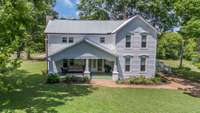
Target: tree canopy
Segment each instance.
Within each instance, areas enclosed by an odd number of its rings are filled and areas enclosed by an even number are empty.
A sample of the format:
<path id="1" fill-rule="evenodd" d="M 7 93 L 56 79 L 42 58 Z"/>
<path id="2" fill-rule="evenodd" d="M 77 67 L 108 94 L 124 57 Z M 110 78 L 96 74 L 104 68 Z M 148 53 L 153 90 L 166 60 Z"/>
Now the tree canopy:
<path id="1" fill-rule="evenodd" d="M 78 4 L 78 8 L 80 11 L 80 18 L 83 19 L 93 19 L 106 20 L 111 19 L 116 20 L 129 18 L 133 16 L 138 14 L 142 16 L 155 26 L 161 31 L 165 31 L 170 30 L 175 26 L 177 25 L 178 19 L 175 13 L 174 8 L 174 4 L 175 0 L 80 0 L 80 4 Z"/>
<path id="2" fill-rule="evenodd" d="M 2 87 L 3 89 L 7 88 L 3 86 L 3 82 L 1 80 L 3 78 L 2 75 L 7 72 L 14 69 L 19 66 L 20 61 L 12 56 L 16 51 L 20 51 L 24 49 L 38 49 L 44 48 L 44 36 L 45 18 L 46 14 L 54 14 L 52 10 L 52 3 L 55 3 L 51 0 L 0 0 L 0 52 L 0 91 Z"/>

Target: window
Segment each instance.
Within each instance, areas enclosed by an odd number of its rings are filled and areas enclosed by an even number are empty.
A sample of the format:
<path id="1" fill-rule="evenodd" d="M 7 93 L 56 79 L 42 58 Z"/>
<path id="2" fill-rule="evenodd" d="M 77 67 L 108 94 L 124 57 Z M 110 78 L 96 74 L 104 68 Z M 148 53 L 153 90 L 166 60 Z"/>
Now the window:
<path id="1" fill-rule="evenodd" d="M 141 57 L 140 68 L 141 71 L 146 71 L 146 57 Z"/>
<path id="2" fill-rule="evenodd" d="M 63 43 L 67 43 L 67 38 L 66 37 L 62 37 L 62 41 Z"/>
<path id="3" fill-rule="evenodd" d="M 69 37 L 69 43 L 73 43 L 74 41 L 73 37 Z"/>
<path id="4" fill-rule="evenodd" d="M 125 71 L 128 72 L 130 71 L 130 57 L 125 57 Z"/>
<path id="5" fill-rule="evenodd" d="M 146 48 L 147 46 L 147 36 L 146 35 L 142 35 L 141 46 L 142 48 Z"/>
<path id="6" fill-rule="evenodd" d="M 125 43 L 126 48 L 130 48 L 131 46 L 131 35 L 126 35 L 126 45 Z"/>
<path id="7" fill-rule="evenodd" d="M 74 59 L 70 59 L 69 64 L 70 62 L 70 66 L 73 66 L 74 64 Z"/>
<path id="8" fill-rule="evenodd" d="M 100 37 L 100 43 L 105 43 L 105 37 Z"/>

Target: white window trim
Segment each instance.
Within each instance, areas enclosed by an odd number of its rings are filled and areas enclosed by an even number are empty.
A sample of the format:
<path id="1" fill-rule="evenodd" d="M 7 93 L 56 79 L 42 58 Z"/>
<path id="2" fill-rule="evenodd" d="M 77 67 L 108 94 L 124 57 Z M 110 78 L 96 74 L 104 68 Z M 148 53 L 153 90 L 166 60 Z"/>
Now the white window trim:
<path id="1" fill-rule="evenodd" d="M 132 47 L 132 35 L 133 34 L 129 33 L 125 35 L 125 49 L 131 49 Z M 130 35 L 130 47 L 126 47 L 126 36 L 129 35 Z"/>
<path id="2" fill-rule="evenodd" d="M 140 40 L 140 47 L 143 51 L 144 50 L 148 49 L 148 44 L 149 38 L 148 37 L 148 33 L 141 33 L 140 36 L 141 37 Z M 146 47 L 142 47 L 142 35 L 146 35 Z"/>
<path id="3" fill-rule="evenodd" d="M 127 55 L 123 57 L 124 59 L 124 71 L 125 73 L 129 73 L 132 72 L 132 60 L 133 56 Z M 130 71 L 126 71 L 126 59 L 127 57 L 130 58 Z"/>
<path id="4" fill-rule="evenodd" d="M 141 55 L 139 56 L 140 60 L 140 67 L 139 65 L 140 69 L 138 70 L 140 70 L 140 74 L 148 73 L 147 72 L 147 64 L 149 56 L 145 55 Z M 145 57 L 145 71 L 141 71 L 141 57 Z"/>

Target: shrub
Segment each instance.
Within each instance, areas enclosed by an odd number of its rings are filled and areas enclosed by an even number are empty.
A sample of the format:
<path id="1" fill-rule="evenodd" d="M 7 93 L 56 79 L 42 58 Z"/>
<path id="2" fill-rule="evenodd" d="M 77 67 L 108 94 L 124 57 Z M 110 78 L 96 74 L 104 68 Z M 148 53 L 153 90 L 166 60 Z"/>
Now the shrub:
<path id="1" fill-rule="evenodd" d="M 147 78 L 144 76 L 140 76 L 138 77 L 131 77 L 125 80 L 120 80 L 116 81 L 116 83 L 121 84 L 127 83 L 130 84 L 142 84 L 147 85 L 156 84 L 160 84 L 166 82 L 166 80 L 160 77 L 157 77 L 157 76 L 153 78 Z"/>
<path id="2" fill-rule="evenodd" d="M 47 83 L 59 83 L 60 81 L 59 76 L 56 74 L 49 74 L 47 78 Z"/>
<path id="3" fill-rule="evenodd" d="M 90 83 L 90 78 L 83 76 L 85 77 L 80 77 L 70 76 L 66 76 L 65 80 L 63 81 L 66 83 Z"/>
<path id="4" fill-rule="evenodd" d="M 84 76 L 82 79 L 84 80 L 81 82 L 86 83 L 90 83 L 90 80 L 92 80 L 88 77 Z"/>
<path id="5" fill-rule="evenodd" d="M 72 76 L 66 76 L 64 82 L 67 83 L 71 83 L 72 81 Z"/>

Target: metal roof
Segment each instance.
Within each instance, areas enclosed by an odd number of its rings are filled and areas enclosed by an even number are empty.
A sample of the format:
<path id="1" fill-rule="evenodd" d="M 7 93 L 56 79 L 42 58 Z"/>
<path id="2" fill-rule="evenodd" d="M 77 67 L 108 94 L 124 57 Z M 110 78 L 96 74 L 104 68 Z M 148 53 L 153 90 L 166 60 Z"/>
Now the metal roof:
<path id="1" fill-rule="evenodd" d="M 144 20 L 141 16 L 137 15 L 130 18 L 127 20 L 92 20 L 57 20 L 59 19 L 51 20 L 49 21 L 47 26 L 45 30 L 45 33 L 61 33 L 78 34 L 101 34 L 114 33 L 116 32 L 128 24 L 132 20 L 137 18 L 144 22 L 146 24 L 157 33 L 158 33 L 157 29 L 156 29 L 150 24 Z"/>
<path id="2" fill-rule="evenodd" d="M 74 33 L 85 34 L 89 33 L 90 34 L 104 34 L 113 32 L 116 29 L 123 23 L 125 22 L 125 20 L 113 21 L 107 21 L 89 20 L 50 20 L 45 30 L 45 33 L 69 33 L 73 34 Z"/>

